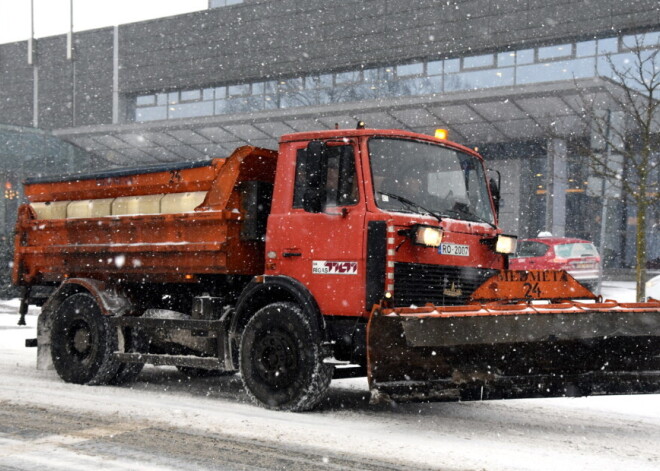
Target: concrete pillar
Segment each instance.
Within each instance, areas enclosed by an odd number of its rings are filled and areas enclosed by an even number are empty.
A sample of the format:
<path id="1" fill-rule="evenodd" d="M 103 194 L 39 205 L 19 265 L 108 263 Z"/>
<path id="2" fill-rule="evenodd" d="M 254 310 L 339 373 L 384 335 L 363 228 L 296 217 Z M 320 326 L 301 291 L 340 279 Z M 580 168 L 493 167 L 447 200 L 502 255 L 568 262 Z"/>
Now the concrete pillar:
<path id="1" fill-rule="evenodd" d="M 114 26 L 113 35 L 113 84 L 112 107 L 112 120 L 113 124 L 117 124 L 120 122 L 119 101 L 119 31 L 118 26 Z"/>
<path id="2" fill-rule="evenodd" d="M 547 146 L 548 178 L 547 185 L 548 191 L 546 195 L 546 230 L 550 231 L 554 236 L 561 237 L 565 236 L 566 218 L 567 164 L 567 147 L 565 139 L 553 138 L 548 141 Z"/>
<path id="3" fill-rule="evenodd" d="M 522 159 L 511 159 L 492 161 L 487 162 L 487 168 L 494 170 L 499 171 L 501 175 L 501 197 L 499 219 L 499 225 L 506 234 L 520 234 L 520 219 L 519 217 L 521 205 L 521 188 L 520 179 Z"/>

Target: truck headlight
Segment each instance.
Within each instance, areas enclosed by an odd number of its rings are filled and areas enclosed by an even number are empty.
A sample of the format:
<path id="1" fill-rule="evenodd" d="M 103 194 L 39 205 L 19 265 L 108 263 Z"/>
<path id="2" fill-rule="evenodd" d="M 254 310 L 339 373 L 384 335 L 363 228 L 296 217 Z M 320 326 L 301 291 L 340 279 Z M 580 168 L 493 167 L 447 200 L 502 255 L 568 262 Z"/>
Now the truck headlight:
<path id="1" fill-rule="evenodd" d="M 517 236 L 508 235 L 504 235 L 500 234 L 497 238 L 495 246 L 495 252 L 502 254 L 512 254 L 516 252 L 517 248 Z"/>
<path id="2" fill-rule="evenodd" d="M 418 225 L 414 231 L 414 239 L 413 239 L 416 244 L 431 247 L 439 247 L 441 243 L 442 239 L 442 230 L 436 227 Z"/>

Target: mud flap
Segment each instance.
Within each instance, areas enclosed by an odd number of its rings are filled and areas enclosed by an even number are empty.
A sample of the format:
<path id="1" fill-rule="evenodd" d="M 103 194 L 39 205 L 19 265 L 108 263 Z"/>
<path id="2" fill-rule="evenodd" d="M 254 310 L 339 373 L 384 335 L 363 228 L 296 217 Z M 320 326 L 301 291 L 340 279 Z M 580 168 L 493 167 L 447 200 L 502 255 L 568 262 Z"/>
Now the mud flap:
<path id="1" fill-rule="evenodd" d="M 648 393 L 660 392 L 660 302 L 625 304 L 608 301 L 604 303 L 588 302 L 489 304 L 449 307 L 396 308 L 388 309 L 378 306 L 373 310 L 368 326 L 368 379 L 374 397 L 399 401 L 422 400 L 458 400 L 611 394 Z"/>

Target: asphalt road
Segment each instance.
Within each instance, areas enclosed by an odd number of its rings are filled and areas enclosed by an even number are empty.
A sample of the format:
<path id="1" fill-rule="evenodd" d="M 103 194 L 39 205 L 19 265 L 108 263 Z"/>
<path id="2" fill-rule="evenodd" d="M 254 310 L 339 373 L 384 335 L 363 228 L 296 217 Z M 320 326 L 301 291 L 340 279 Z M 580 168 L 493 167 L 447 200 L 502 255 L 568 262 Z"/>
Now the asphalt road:
<path id="1" fill-rule="evenodd" d="M 286 446 L 280 443 L 257 440 L 241 439 L 224 434 L 197 431 L 153 423 L 123 415 L 107 416 L 63 410 L 52 407 L 32 407 L 1 402 L 0 407 L 0 471 L 20 470 L 67 471 L 96 469 L 173 470 L 289 470 L 293 471 L 317 469 L 340 470 L 390 470 L 401 469 L 402 465 L 362 457 L 331 453 L 311 447 Z M 407 465 L 406 469 L 424 469 Z"/>

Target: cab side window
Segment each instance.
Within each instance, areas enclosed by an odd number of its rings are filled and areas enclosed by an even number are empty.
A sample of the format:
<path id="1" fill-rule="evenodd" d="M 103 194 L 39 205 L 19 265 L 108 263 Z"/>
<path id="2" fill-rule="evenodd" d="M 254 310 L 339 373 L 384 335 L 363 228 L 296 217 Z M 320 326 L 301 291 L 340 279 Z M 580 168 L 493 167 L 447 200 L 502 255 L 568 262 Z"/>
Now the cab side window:
<path id="1" fill-rule="evenodd" d="M 328 146 L 328 153 L 327 176 L 325 180 L 325 201 L 324 208 L 355 205 L 358 201 L 358 194 L 354 152 L 352 146 L 348 145 Z M 297 153 L 296 174 L 293 208 L 302 208 L 306 186 L 305 178 L 306 174 L 305 167 L 308 156 L 306 149 L 299 149 Z"/>

